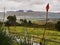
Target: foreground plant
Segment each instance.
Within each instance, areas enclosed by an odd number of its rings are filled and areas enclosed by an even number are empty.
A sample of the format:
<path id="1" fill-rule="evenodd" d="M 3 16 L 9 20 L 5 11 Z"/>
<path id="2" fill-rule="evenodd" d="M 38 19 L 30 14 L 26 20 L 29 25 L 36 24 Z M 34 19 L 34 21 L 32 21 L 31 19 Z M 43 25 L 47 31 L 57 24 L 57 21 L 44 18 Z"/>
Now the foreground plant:
<path id="1" fill-rule="evenodd" d="M 0 31 L 0 44 L 3 45 L 12 45 L 13 43 L 12 39 L 10 38 L 12 37 L 7 36 L 6 33 L 1 30 Z"/>

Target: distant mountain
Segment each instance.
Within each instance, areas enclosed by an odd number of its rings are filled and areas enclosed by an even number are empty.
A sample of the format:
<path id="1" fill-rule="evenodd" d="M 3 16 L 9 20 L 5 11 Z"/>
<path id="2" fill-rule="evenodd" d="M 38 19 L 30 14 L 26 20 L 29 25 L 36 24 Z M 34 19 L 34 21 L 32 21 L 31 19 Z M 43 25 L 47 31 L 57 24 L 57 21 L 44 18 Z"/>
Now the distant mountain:
<path id="1" fill-rule="evenodd" d="M 24 12 L 24 10 L 18 10 L 18 12 Z"/>
<path id="2" fill-rule="evenodd" d="M 29 10 L 26 11 L 29 12 L 33 12 L 35 11 Z"/>
<path id="3" fill-rule="evenodd" d="M 5 13 L 5 21 L 7 17 L 7 16 L 12 15 L 10 16 L 16 15 L 17 19 L 23 18 L 24 19 L 37 19 L 35 20 L 45 19 L 46 15 L 46 12 L 43 12 L 31 11 L 28 10 L 28 12 L 24 12 L 23 10 L 19 10 L 17 11 L 9 11 Z M 53 19 L 53 18 L 58 19 L 60 19 L 60 13 L 53 13 L 49 12 L 48 15 L 49 13 L 48 18 Z M 0 12 L 0 20 L 3 19 L 4 12 Z"/>

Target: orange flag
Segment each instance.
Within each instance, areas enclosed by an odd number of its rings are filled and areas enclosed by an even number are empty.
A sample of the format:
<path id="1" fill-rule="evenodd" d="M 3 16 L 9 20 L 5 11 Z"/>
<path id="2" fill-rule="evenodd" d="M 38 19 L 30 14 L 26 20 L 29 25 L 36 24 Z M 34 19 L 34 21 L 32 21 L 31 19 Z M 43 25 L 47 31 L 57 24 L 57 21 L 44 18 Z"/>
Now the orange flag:
<path id="1" fill-rule="evenodd" d="M 49 2 L 46 7 L 46 11 L 48 12 L 49 8 Z"/>

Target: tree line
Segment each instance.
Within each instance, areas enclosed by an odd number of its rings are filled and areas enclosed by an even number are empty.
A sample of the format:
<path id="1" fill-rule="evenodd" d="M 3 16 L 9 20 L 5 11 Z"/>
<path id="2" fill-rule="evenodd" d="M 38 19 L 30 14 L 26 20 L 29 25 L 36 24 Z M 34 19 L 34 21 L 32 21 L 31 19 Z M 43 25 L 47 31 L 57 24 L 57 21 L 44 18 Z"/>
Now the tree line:
<path id="1" fill-rule="evenodd" d="M 45 28 L 46 27 L 48 29 L 55 29 L 60 30 L 60 21 L 59 21 L 55 24 L 51 23 L 47 23 L 47 25 L 40 25 L 32 23 L 32 21 L 30 20 L 27 21 L 27 19 L 21 19 L 19 20 L 21 21 L 17 22 L 16 23 L 17 19 L 15 15 L 13 16 L 9 16 L 7 17 L 7 21 L 5 21 L 5 26 L 9 26 L 7 27 L 12 26 L 21 26 L 34 27 Z M 0 20 L 0 26 L 2 26 L 2 22 Z"/>

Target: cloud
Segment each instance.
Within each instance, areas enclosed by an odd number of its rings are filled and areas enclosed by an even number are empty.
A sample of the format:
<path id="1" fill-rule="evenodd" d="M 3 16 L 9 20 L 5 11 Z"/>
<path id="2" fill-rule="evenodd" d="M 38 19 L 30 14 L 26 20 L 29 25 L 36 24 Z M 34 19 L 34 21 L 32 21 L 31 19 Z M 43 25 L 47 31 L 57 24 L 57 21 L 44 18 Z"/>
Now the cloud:
<path id="1" fill-rule="evenodd" d="M 41 11 L 45 11 L 46 4 L 49 3 L 50 5 L 50 10 L 48 11 L 54 11 L 52 12 L 56 11 L 60 11 L 60 0 L 0 0 L 0 6 L 1 4 L 0 9 L 0 11 L 4 11 L 3 10 L 4 5 L 6 8 L 6 10 L 17 10 L 21 9 L 26 10 L 30 10 Z"/>

